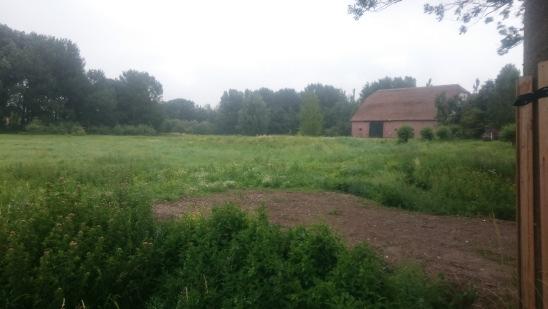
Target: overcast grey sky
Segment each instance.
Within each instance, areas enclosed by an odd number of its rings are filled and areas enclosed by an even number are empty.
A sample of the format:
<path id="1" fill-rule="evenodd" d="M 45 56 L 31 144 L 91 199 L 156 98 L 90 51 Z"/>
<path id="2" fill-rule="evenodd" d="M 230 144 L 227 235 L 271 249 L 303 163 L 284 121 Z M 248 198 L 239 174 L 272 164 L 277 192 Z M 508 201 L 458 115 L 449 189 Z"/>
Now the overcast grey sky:
<path id="1" fill-rule="evenodd" d="M 494 77 L 505 63 L 512 63 L 521 69 L 522 59 L 522 45 L 501 57 L 496 52 L 500 39 L 494 25 L 477 24 L 465 35 L 458 35 L 458 24 L 450 20 L 439 23 L 431 16 L 423 14 L 422 7 L 425 0 L 408 0 L 380 13 L 370 14 L 356 22 L 347 12 L 347 6 L 352 0 L 211 0 L 205 1 L 189 0 L 0 0 L 0 22 L 18 30 L 35 32 L 67 38 L 77 43 L 89 69 L 101 69 L 110 77 L 116 77 L 124 70 L 135 69 L 149 72 L 163 83 L 165 100 L 181 97 L 190 99 L 201 105 L 207 104 L 216 105 L 223 91 L 232 88 L 241 90 L 267 87 L 276 90 L 282 88 L 302 89 L 309 83 L 318 82 L 343 88 L 349 95 L 355 87 L 357 94 L 364 83 L 386 76 L 416 76 L 419 85 L 424 85 L 431 77 L 434 84 L 458 83 L 470 90 L 476 77 L 483 81 Z"/>

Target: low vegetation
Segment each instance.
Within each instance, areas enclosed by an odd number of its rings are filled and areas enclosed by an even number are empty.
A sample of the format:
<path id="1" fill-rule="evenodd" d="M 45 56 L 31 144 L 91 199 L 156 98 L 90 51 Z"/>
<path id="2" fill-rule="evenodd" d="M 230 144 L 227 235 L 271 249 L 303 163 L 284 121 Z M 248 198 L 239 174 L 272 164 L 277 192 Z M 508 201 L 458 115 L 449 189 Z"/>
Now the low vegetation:
<path id="1" fill-rule="evenodd" d="M 434 139 L 434 133 L 433 129 L 429 127 L 424 127 L 426 128 L 421 129 L 420 134 L 422 139 L 428 141 L 430 141 Z"/>
<path id="2" fill-rule="evenodd" d="M 427 279 L 419 270 L 411 268 L 389 268 L 368 247 L 362 246 L 349 250 L 325 227 L 299 228 L 283 231 L 267 222 L 263 214 L 250 219 L 235 207 L 224 207 L 215 210 L 210 218 L 187 217 L 174 222 L 155 222 L 148 201 L 128 186 L 122 185 L 106 192 L 90 195 L 83 190 L 77 180 L 60 178 L 44 187 L 41 198 L 24 204 L 15 202 L 3 207 L 0 219 L 0 299 L 3 308 L 175 308 L 208 307 L 305 307 L 328 306 L 332 307 L 433 308 L 461 307 L 473 301 L 474 294 L 458 292 L 444 281 Z"/>
<path id="3" fill-rule="evenodd" d="M 398 144 L 391 140 L 371 140 L 347 138 L 319 138 L 268 136 L 260 137 L 210 136 L 108 136 L 0 135 L 1 144 L 0 179 L 0 207 L 6 207 L 16 202 L 23 203 L 41 198 L 46 184 L 54 182 L 61 177 L 74 180 L 86 194 L 95 195 L 123 186 L 148 200 L 173 200 L 185 195 L 197 195 L 234 189 L 257 188 L 273 188 L 303 190 L 333 190 L 346 192 L 371 199 L 388 206 L 439 214 L 474 216 L 493 216 L 504 219 L 514 219 L 514 149 L 509 143 L 472 141 L 435 141 L 427 144 L 415 138 L 404 144 Z"/>
<path id="4" fill-rule="evenodd" d="M 412 140 L 403 145 L 391 141 L 344 138 L 187 136 L 136 136 L 0 135 L 2 146 L 0 154 L 0 248 L 0 298 L 4 308 L 32 307 L 51 308 L 83 306 L 90 307 L 172 308 L 199 307 L 316 307 L 320 304 L 335 307 L 430 308 L 464 307 L 473 300 L 473 294 L 456 291 L 444 281 L 428 279 L 417 269 L 388 267 L 363 245 L 348 251 L 326 228 L 298 228 L 284 231 L 267 223 L 264 215 L 250 219 L 232 207 L 218 211 L 209 219 L 190 217 L 171 222 L 159 222 L 153 219 L 150 205 L 156 201 L 234 189 L 257 188 L 282 188 L 286 190 L 337 190 L 369 198 L 388 206 L 441 214 L 491 216 L 510 219 L 514 216 L 513 167 L 513 148 L 509 143 L 464 141 L 452 142 L 435 141 L 428 143 Z"/>
<path id="5" fill-rule="evenodd" d="M 401 143 L 407 143 L 410 139 L 414 137 L 414 130 L 412 127 L 405 125 L 397 129 L 397 134 L 398 142 Z"/>

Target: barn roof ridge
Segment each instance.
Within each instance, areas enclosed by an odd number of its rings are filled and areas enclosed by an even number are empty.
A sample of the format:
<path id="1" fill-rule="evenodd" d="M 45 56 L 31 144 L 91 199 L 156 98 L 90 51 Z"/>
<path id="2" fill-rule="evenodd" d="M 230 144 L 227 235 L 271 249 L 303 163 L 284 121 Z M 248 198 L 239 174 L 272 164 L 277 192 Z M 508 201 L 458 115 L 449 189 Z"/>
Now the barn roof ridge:
<path id="1" fill-rule="evenodd" d="M 385 89 L 379 89 L 372 93 L 379 92 L 388 92 L 393 91 L 412 90 L 420 90 L 424 89 L 441 88 L 453 87 L 457 87 L 461 88 L 467 92 L 469 92 L 459 84 L 454 84 L 434 85 L 430 86 L 412 87 L 393 88 Z"/>

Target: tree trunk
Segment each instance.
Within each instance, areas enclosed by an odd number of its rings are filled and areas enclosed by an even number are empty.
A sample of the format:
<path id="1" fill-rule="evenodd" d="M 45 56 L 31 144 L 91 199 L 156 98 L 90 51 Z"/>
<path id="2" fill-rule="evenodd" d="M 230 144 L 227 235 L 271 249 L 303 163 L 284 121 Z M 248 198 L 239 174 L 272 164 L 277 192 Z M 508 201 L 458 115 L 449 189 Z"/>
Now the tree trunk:
<path id="1" fill-rule="evenodd" d="M 548 0 L 525 0 L 524 25 L 524 76 L 530 75 L 536 80 L 538 71 L 537 66 L 539 62 L 548 60 Z"/>

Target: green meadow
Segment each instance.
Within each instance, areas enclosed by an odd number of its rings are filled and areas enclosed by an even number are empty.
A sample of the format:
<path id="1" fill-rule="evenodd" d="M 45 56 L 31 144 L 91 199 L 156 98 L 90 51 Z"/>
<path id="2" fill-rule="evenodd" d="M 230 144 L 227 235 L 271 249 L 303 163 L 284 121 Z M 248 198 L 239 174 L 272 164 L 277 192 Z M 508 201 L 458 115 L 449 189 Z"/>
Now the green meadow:
<path id="1" fill-rule="evenodd" d="M 206 136 L 178 135 L 153 137 L 13 135 L 0 135 L 0 183 L 3 189 L 0 193 L 0 206 L 40 198 L 47 184 L 62 178 L 78 184 L 82 191 L 91 196 L 111 192 L 122 185 L 146 201 L 172 200 L 185 196 L 200 195 L 234 189 L 263 188 L 290 190 L 325 190 L 346 192 L 370 199 L 387 206 L 438 214 L 470 216 L 493 216 L 503 219 L 513 219 L 515 214 L 514 163 L 515 150 L 509 143 L 472 141 L 427 142 L 413 141 L 407 144 L 398 144 L 392 140 L 374 140 L 347 138 L 266 136 L 262 137 Z"/>
<path id="2" fill-rule="evenodd" d="M 6 308 L 201 308 L 205 307 L 372 308 L 468 308 L 474 299 L 474 292 L 457 289 L 442 278 L 429 278 L 417 267 L 388 265 L 365 244 L 350 249 L 327 228 L 320 226 L 283 229 L 269 223 L 264 213 L 248 215 L 233 207 L 218 208 L 209 218 L 185 217 L 177 220 L 157 221 L 152 214 L 151 205 L 156 202 L 231 190 L 246 189 L 337 191 L 358 195 L 388 206 L 429 213 L 465 216 L 493 216 L 503 219 L 514 219 L 514 148 L 507 143 L 474 141 L 426 142 L 416 140 L 400 145 L 393 140 L 265 136 L 261 137 L 172 135 L 168 136 L 61 136 L 22 135 L 0 135 L 0 306 Z"/>

